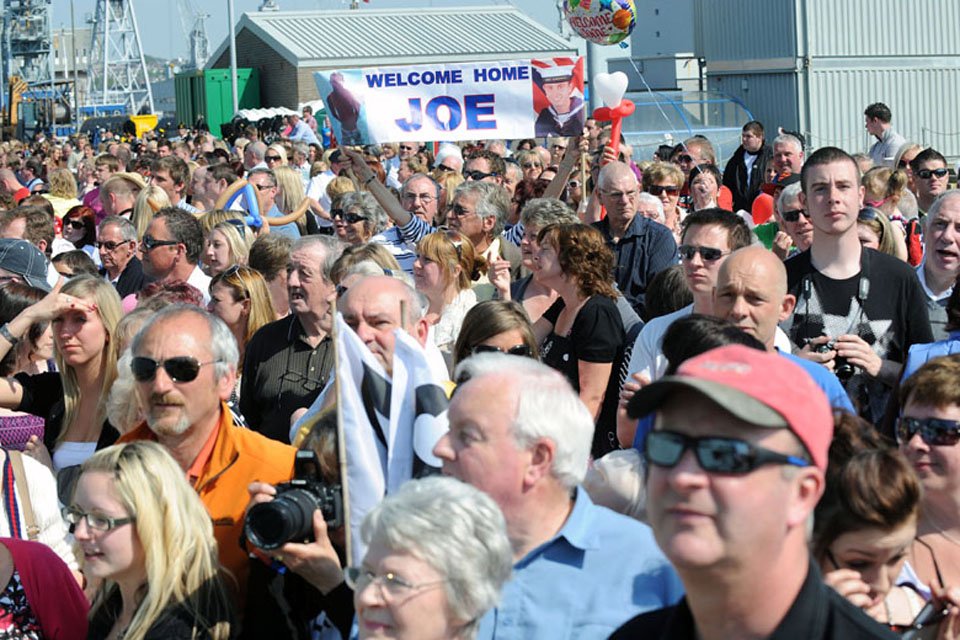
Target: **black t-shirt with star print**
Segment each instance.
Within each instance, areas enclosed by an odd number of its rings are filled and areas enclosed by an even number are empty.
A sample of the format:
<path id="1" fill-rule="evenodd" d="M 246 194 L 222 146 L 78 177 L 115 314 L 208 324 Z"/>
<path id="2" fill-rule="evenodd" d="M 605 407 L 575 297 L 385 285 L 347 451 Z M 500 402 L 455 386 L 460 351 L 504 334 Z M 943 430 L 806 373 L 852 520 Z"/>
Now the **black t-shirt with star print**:
<path id="1" fill-rule="evenodd" d="M 797 298 L 794 314 L 784 327 L 794 344 L 801 348 L 812 338 L 824 335 L 834 338 L 843 334 L 856 334 L 865 340 L 881 358 L 902 363 L 911 344 L 931 342 L 933 338 L 927 313 L 925 297 L 915 272 L 907 263 L 871 249 L 863 249 L 861 256 L 861 273 L 844 281 L 832 279 L 822 274 L 812 266 L 809 250 L 799 254 L 785 262 L 788 275 L 788 291 Z M 874 423 L 880 422 L 890 388 L 858 371 L 846 382 L 845 388 L 862 416 Z"/>

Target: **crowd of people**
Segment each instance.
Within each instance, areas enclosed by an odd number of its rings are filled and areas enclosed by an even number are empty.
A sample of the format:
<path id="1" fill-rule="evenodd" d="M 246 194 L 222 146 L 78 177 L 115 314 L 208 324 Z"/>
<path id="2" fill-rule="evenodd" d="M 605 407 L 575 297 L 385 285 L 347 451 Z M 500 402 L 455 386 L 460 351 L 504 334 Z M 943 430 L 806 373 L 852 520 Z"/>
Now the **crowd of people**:
<path id="1" fill-rule="evenodd" d="M 383 638 L 448 639 L 753 638 L 960 638 L 960 286 L 960 194 L 944 155 L 897 135 L 889 108 L 877 102 L 863 112 L 872 149 L 808 148 L 802 134 L 745 123 L 740 146 L 722 167 L 710 139 L 699 135 L 650 153 L 611 138 L 611 127 L 588 119 L 582 135 L 565 138 L 322 147 L 312 111 L 266 141 L 253 125 L 227 141 L 187 128 L 133 140 L 110 135 L 0 142 L 0 433 L 4 498 L 0 520 L 0 638 Z M 297 535 L 270 545 L 247 513 L 290 509 L 289 484 L 312 458 L 322 484 L 337 486 L 334 326 L 338 314 L 390 379 L 399 331 L 443 362 L 449 429 L 432 447 L 443 473 L 409 480 L 355 523 L 365 549 L 361 563 L 351 561 L 342 518 L 318 506 Z M 364 385 L 362 396 L 370 414 L 384 390 Z"/>

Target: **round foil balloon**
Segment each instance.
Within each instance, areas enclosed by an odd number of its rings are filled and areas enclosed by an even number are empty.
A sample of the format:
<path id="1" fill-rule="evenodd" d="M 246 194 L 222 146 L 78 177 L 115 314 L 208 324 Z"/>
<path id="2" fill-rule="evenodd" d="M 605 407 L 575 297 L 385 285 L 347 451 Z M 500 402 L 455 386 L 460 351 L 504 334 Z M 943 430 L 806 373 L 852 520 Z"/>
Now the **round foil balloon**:
<path id="1" fill-rule="evenodd" d="M 611 45 L 619 43 L 628 37 L 636 25 L 636 17 L 637 13 L 634 0 L 564 0 L 564 12 L 571 27 L 582 37 L 600 45 Z"/>

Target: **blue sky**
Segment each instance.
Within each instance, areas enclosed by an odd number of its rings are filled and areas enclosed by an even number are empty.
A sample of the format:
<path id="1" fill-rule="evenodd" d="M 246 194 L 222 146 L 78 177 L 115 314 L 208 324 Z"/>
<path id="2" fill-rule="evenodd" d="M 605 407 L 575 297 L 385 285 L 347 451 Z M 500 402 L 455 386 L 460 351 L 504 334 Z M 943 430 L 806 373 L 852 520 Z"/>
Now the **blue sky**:
<path id="1" fill-rule="evenodd" d="M 179 15 L 179 0 L 133 0 L 133 6 L 136 14 L 145 53 L 154 56 L 169 58 L 186 55 L 187 49 Z M 550 29 L 557 30 L 558 16 L 555 0 L 485 0 L 372 0 L 368 3 L 360 2 L 361 10 L 423 7 L 436 6 L 440 7 L 508 5 L 514 4 Z M 205 21 L 212 53 L 228 33 L 227 10 L 227 0 L 187 0 L 187 4 L 193 5 L 211 16 Z M 349 9 L 349 0 L 275 0 L 282 10 Z M 69 28 L 71 0 L 53 0 L 53 26 Z M 73 0 L 77 29 L 84 26 L 85 19 L 93 17 L 95 0 Z M 244 12 L 256 11 L 263 0 L 234 0 L 237 19 Z"/>

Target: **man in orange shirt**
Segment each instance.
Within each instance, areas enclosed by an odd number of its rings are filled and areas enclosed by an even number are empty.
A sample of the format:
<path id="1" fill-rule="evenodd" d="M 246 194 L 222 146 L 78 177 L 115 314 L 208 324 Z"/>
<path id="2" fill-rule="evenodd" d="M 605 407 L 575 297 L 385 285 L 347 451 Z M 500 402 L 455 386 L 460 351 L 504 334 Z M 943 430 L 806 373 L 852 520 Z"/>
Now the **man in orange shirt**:
<path id="1" fill-rule="evenodd" d="M 165 446 L 182 467 L 210 513 L 219 547 L 220 563 L 232 574 L 242 610 L 248 572 L 248 554 L 240 546 L 245 511 L 250 499 L 247 486 L 256 481 L 274 484 L 287 481 L 293 476 L 294 448 L 235 425 L 225 401 L 229 399 L 235 386 L 238 349 L 235 337 L 221 320 L 192 305 L 173 305 L 154 315 L 132 341 L 132 368 L 140 401 L 146 415 L 146 421 L 122 437 L 121 441 L 154 440 Z"/>

